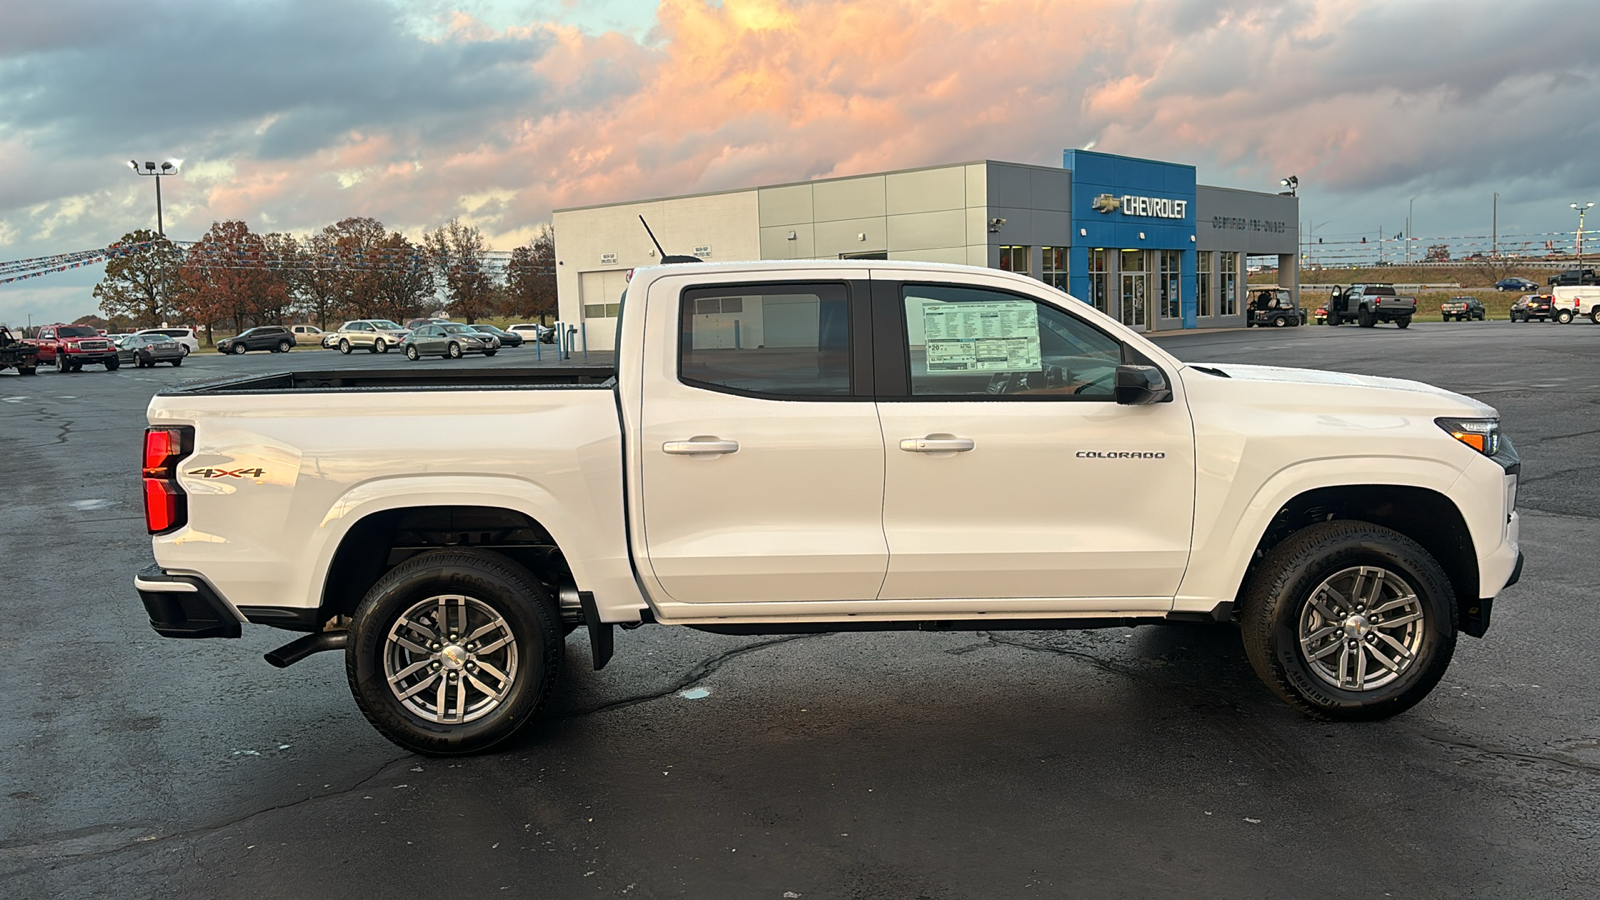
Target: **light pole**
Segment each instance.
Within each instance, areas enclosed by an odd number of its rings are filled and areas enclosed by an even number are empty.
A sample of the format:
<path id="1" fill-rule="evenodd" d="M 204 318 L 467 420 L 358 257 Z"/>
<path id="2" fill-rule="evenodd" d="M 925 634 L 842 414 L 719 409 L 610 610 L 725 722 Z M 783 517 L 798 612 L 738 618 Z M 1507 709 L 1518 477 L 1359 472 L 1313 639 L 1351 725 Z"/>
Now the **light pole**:
<path id="1" fill-rule="evenodd" d="M 1579 225 L 1576 237 L 1577 263 L 1579 284 L 1583 284 L 1583 245 L 1582 241 L 1584 216 L 1587 209 L 1593 206 L 1594 202 L 1570 203 L 1570 207 L 1578 211 L 1579 215 Z"/>
<path id="2" fill-rule="evenodd" d="M 1410 262 L 1410 244 L 1414 239 L 1412 216 L 1416 197 L 1411 197 L 1408 202 L 1408 212 L 1404 237 L 1405 243 L 1405 261 L 1408 266 Z"/>
<path id="3" fill-rule="evenodd" d="M 1299 181 L 1297 176 L 1291 175 L 1279 180 L 1281 185 L 1290 189 L 1281 193 L 1293 196 L 1297 196 L 1297 189 Z"/>
<path id="4" fill-rule="evenodd" d="M 159 169 L 156 163 L 148 161 L 144 162 L 142 170 L 138 161 L 130 160 L 128 164 L 137 175 L 144 176 L 153 176 L 155 180 L 158 223 L 158 234 L 164 238 L 164 224 L 162 216 L 161 191 L 161 177 L 175 175 L 183 160 L 167 160 L 159 164 Z"/>

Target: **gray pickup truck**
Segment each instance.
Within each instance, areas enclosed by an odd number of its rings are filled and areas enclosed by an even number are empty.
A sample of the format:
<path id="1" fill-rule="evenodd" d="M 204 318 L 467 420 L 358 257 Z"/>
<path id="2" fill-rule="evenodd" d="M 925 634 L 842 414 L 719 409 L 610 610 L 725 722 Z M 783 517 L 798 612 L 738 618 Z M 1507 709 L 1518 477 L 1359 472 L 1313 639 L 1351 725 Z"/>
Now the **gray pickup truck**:
<path id="1" fill-rule="evenodd" d="M 1416 301 L 1414 297 L 1399 295 L 1391 284 L 1369 283 L 1351 285 L 1347 290 L 1334 286 L 1328 304 L 1327 325 L 1336 326 L 1354 320 L 1360 327 L 1369 328 L 1380 322 L 1393 322 L 1400 328 L 1407 328 L 1416 312 Z"/>

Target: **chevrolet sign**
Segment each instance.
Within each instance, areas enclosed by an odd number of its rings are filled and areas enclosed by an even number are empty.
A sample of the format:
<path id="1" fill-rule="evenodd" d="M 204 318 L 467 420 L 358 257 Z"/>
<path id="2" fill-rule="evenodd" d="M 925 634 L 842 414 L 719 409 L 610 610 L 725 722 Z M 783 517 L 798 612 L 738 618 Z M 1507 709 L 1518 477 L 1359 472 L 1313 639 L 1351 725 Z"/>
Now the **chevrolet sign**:
<path id="1" fill-rule="evenodd" d="M 1160 198 L 1130 195 L 1115 196 L 1108 193 L 1096 196 L 1091 204 L 1091 208 L 1098 212 L 1107 214 L 1119 210 L 1126 216 L 1140 216 L 1171 219 L 1183 219 L 1186 215 L 1188 201 L 1183 199 Z"/>

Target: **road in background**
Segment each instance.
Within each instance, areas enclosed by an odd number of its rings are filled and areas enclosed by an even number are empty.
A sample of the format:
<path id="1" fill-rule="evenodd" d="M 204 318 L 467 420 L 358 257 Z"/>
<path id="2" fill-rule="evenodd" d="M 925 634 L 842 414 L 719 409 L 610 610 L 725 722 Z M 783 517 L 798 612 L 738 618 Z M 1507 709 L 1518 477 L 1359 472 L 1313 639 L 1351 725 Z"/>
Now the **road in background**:
<path id="1" fill-rule="evenodd" d="M 1592 660 L 1599 633 L 1593 598 L 1600 459 L 1600 327 L 1486 323 L 1370 329 L 1307 328 L 1167 336 L 1160 343 L 1184 360 L 1297 365 L 1425 380 L 1496 404 L 1523 459 L 1524 579 L 1502 596 L 1486 639 L 1463 638 L 1443 684 L 1415 710 L 1384 723 L 1335 725 L 1308 720 L 1277 702 L 1253 676 L 1232 626 L 1159 626 L 1079 632 L 846 634 L 746 639 L 652 626 L 618 633 L 616 659 L 596 674 L 581 630 L 570 639 L 563 679 L 546 714 L 501 751 L 456 761 L 415 757 L 386 743 L 365 723 L 348 694 L 341 655 L 322 654 L 281 672 L 259 657 L 293 635 L 252 626 L 241 640 L 173 641 L 151 632 L 129 580 L 150 558 L 137 481 L 144 404 L 159 386 L 201 376 L 298 368 L 489 367 L 527 365 L 532 348 L 452 362 L 321 352 L 192 357 L 183 368 L 0 377 L 0 527 L 6 628 L 0 629 L 0 880 L 9 896 L 89 897 L 524 896 L 899 898 L 1054 896 L 1587 897 L 1600 880 L 1600 693 Z"/>

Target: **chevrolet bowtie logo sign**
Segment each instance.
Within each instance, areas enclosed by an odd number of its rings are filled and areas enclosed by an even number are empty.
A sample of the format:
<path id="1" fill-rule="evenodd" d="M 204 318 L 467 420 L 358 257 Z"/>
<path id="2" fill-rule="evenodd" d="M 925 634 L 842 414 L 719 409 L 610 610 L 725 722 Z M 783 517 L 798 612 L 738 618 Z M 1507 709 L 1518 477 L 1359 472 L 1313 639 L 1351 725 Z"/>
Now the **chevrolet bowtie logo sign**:
<path id="1" fill-rule="evenodd" d="M 1186 218 L 1188 199 L 1159 198 L 1133 195 L 1118 196 L 1106 193 L 1095 196 L 1091 203 L 1092 209 L 1103 214 L 1108 214 L 1119 211 L 1125 216 L 1149 217 L 1168 219 L 1182 219 Z"/>

